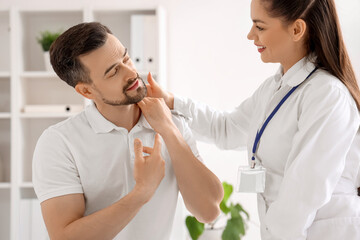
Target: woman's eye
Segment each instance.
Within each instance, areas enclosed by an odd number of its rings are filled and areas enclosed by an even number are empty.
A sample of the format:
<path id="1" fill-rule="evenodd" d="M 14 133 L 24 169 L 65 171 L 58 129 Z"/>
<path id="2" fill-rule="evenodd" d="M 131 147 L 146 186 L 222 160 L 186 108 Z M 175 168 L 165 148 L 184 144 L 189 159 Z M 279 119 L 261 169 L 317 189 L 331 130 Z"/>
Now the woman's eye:
<path id="1" fill-rule="evenodd" d="M 263 31 L 265 29 L 258 26 L 255 27 L 260 31 Z"/>

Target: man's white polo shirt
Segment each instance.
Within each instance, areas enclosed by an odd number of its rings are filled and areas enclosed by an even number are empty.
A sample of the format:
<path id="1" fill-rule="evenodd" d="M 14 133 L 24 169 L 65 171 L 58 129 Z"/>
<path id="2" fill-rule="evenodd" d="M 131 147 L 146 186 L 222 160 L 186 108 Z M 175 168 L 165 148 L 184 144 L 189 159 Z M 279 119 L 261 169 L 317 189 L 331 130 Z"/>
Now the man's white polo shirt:
<path id="1" fill-rule="evenodd" d="M 123 128 L 117 126 L 110 122 L 101 115 L 94 104 L 91 104 L 81 113 L 46 129 L 39 139 L 33 156 L 33 182 L 36 194 L 41 202 L 54 197 L 76 193 L 83 193 L 86 201 L 86 208 L 85 215 L 89 215 L 114 203 L 126 195 L 133 189 L 135 182 L 133 175 L 134 159 L 134 138 L 140 138 L 144 146 L 153 147 L 155 133 L 142 114 L 137 123 L 130 132 Z M 178 197 L 178 187 L 169 154 L 163 141 L 162 148 L 162 155 L 165 161 L 165 176 L 151 200 L 145 204 L 129 224 L 117 235 L 115 239 L 130 240 L 169 240 Z M 181 117 L 173 115 L 173 121 L 182 133 L 184 138 L 192 150 L 195 156 L 199 157 L 195 142 L 185 120 Z"/>

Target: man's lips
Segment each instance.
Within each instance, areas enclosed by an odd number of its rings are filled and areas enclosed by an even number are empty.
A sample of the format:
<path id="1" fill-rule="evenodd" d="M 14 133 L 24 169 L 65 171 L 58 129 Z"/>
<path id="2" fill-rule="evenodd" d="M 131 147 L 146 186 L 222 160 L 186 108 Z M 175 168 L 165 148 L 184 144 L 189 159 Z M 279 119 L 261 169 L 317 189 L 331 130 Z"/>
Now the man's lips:
<path id="1" fill-rule="evenodd" d="M 139 80 L 138 79 L 125 91 L 130 91 L 136 89 L 139 85 Z"/>

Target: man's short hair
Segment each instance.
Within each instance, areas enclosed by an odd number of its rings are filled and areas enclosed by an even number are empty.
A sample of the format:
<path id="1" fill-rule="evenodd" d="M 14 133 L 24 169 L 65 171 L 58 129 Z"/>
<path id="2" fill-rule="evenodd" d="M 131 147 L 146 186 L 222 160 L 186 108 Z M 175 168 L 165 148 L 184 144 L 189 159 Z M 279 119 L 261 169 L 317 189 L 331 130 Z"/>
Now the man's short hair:
<path id="1" fill-rule="evenodd" d="M 70 28 L 58 37 L 50 47 L 50 60 L 53 68 L 57 75 L 70 86 L 75 87 L 79 82 L 90 83 L 92 82 L 89 74 L 89 70 L 80 62 L 79 56 L 90 52 L 99 48 L 104 45 L 107 39 L 107 33 L 112 34 L 112 32 L 105 26 L 97 22 L 91 22 L 87 23 L 81 23 Z"/>

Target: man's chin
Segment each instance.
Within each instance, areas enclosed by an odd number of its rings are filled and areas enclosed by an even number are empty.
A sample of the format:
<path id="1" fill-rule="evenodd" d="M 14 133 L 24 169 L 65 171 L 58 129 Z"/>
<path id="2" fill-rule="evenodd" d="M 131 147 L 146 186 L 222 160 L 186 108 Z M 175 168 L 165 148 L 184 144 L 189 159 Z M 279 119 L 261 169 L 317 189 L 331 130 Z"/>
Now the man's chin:
<path id="1" fill-rule="evenodd" d="M 143 100 L 145 97 L 145 96 L 141 98 L 140 98 L 136 100 L 135 100 L 134 104 L 136 104 Z"/>
<path id="2" fill-rule="evenodd" d="M 133 98 L 134 102 L 134 104 L 135 104 L 143 100 L 147 95 L 147 89 L 144 83 L 143 83 L 144 85 L 143 86 L 138 88 L 137 90 L 138 94 L 139 95 Z"/>
<path id="3" fill-rule="evenodd" d="M 128 104 L 136 104 L 141 101 L 146 97 L 146 91 L 142 92 L 141 91 L 141 95 L 140 93 L 136 96 L 132 97 L 128 96 L 127 99 Z"/>

